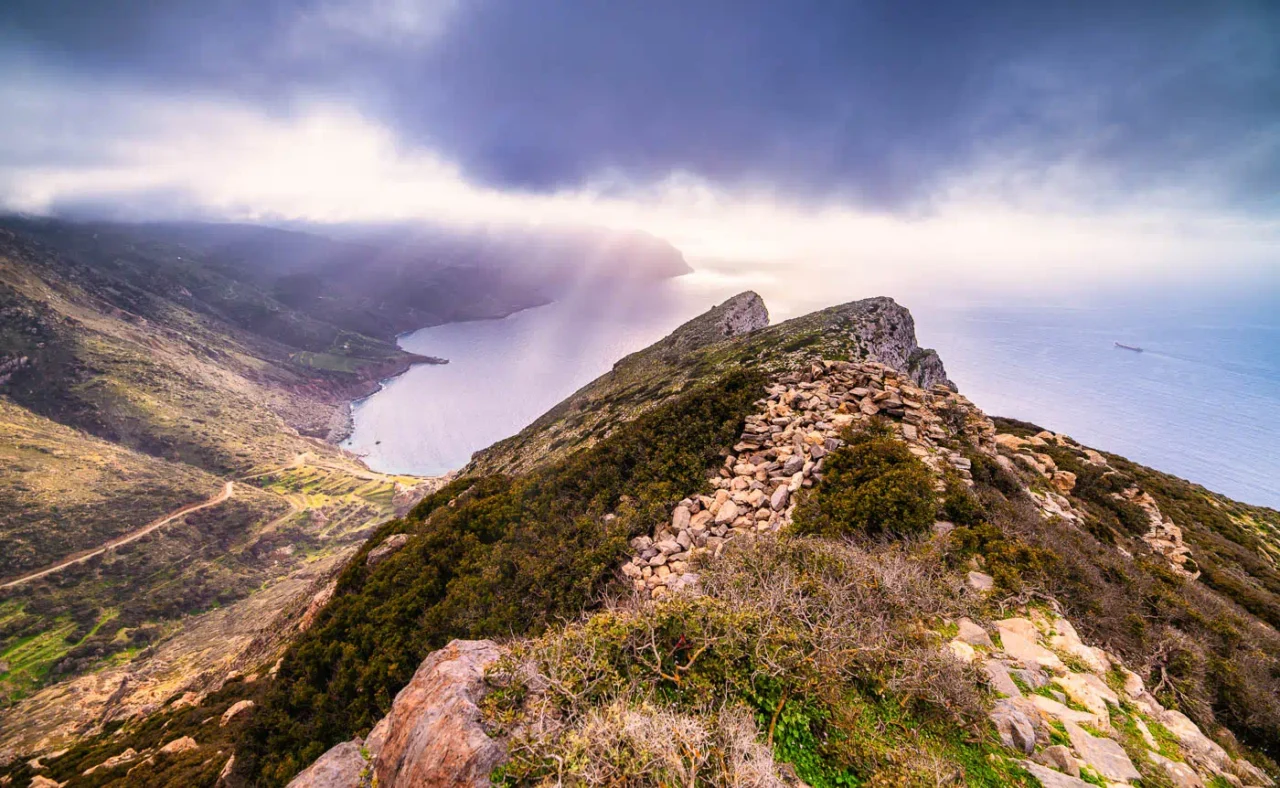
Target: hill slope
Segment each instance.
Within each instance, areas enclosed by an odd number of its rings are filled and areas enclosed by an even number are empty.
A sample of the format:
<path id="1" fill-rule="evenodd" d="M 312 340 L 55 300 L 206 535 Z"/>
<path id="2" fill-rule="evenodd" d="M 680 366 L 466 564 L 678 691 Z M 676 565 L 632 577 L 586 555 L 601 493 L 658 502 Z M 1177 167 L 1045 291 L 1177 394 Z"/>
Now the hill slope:
<path id="1" fill-rule="evenodd" d="M 746 293 L 620 363 L 520 434 L 476 455 L 466 473 L 374 533 L 300 619 L 282 660 L 262 656 L 255 681 L 231 680 L 202 698 L 172 698 L 110 735 L 87 736 L 66 753 L 14 770 L 15 785 L 37 774 L 77 784 L 285 785 L 311 763 L 299 786 L 325 772 L 336 785 L 355 785 L 375 774 L 379 785 L 509 784 L 902 785 L 1269 785 L 1280 753 L 1280 638 L 1274 627 L 1278 512 L 1237 503 L 1028 424 L 990 418 L 952 388 L 935 353 L 918 348 L 908 312 L 888 299 L 862 300 L 767 328 L 759 297 Z M 224 727 L 201 722 L 236 709 Z"/>

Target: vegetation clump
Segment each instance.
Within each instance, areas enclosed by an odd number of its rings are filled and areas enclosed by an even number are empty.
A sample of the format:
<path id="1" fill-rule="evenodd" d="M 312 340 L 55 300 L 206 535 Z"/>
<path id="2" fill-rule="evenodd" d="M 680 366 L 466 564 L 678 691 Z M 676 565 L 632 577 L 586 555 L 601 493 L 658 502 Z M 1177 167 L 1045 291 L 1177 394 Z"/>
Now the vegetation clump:
<path id="1" fill-rule="evenodd" d="M 556 781 L 585 785 L 782 785 L 774 759 L 810 786 L 936 786 L 940 778 L 970 785 L 1025 785 L 1016 763 L 1005 759 L 985 723 L 981 699 L 962 665 L 941 653 L 919 620 L 965 613 L 966 603 L 936 552 L 881 543 L 868 551 L 848 543 L 783 536 L 744 540 L 706 568 L 703 596 L 677 596 L 656 603 L 617 607 L 517 646 L 490 679 L 497 689 L 487 698 L 486 719 L 512 738 L 511 759 L 495 776 L 501 785 L 537 785 Z"/>
<path id="2" fill-rule="evenodd" d="M 934 521 L 937 508 L 933 479 L 927 467 L 909 451 L 904 443 L 896 439 L 887 424 L 873 423 L 860 430 L 846 430 L 842 437 L 846 444 L 827 456 L 823 474 L 823 482 L 812 496 L 796 510 L 795 525 L 797 533 L 833 537 L 855 534 L 909 536 L 926 531 Z"/>
<path id="3" fill-rule="evenodd" d="M 517 478 L 494 476 L 461 479 L 421 503 L 405 521 L 392 522 L 366 544 L 340 576 L 335 597 L 312 628 L 288 650 L 276 681 L 246 738 L 243 763 L 262 785 L 280 785 L 334 744 L 368 730 L 388 710 L 396 692 L 406 684 L 425 655 L 453 639 L 536 633 L 557 617 L 575 616 L 598 600 L 633 535 L 651 532 L 680 498 L 707 485 L 707 472 L 733 442 L 763 388 L 763 378 L 740 370 L 689 392 L 623 426 L 593 446 L 557 464 Z M 412 539 L 392 557 L 371 569 L 364 564 L 368 551 L 396 531 L 411 533 Z"/>

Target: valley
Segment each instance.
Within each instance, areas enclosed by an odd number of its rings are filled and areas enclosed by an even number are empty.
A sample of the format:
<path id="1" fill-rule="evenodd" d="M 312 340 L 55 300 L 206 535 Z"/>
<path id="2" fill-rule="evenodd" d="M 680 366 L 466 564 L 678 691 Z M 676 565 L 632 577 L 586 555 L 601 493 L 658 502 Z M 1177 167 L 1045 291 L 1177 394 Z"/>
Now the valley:
<path id="1" fill-rule="evenodd" d="M 0 541 L 0 752 L 21 751 L 145 712 L 174 693 L 201 693 L 221 684 L 233 666 L 279 648 L 287 636 L 289 615 L 381 523 L 404 512 L 448 479 L 377 473 L 330 442 L 341 438 L 349 403 L 415 364 L 445 361 L 397 349 L 395 333 L 435 322 L 500 316 L 545 300 L 551 290 L 496 279 L 508 261 L 465 240 L 426 236 L 356 242 L 250 226 L 94 224 L 0 217 Z M 370 258 L 379 261 L 385 276 L 344 278 Z"/>

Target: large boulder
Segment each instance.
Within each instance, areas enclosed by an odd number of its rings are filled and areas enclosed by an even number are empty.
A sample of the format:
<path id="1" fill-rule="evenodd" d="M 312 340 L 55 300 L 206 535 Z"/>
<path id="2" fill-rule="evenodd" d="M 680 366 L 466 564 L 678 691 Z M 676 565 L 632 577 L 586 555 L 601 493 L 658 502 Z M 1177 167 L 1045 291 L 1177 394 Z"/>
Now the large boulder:
<path id="1" fill-rule="evenodd" d="M 376 566 L 384 561 L 406 544 L 410 539 L 410 534 L 399 533 L 387 537 L 384 541 L 369 552 L 366 558 L 366 566 L 371 567 Z"/>
<path id="2" fill-rule="evenodd" d="M 340 743 L 329 750 L 291 781 L 286 788 L 362 788 L 371 784 L 371 771 L 368 763 L 361 751 L 363 743 L 359 738 L 351 741 Z"/>
<path id="3" fill-rule="evenodd" d="M 374 760 L 374 771 L 379 788 L 443 788 L 455 786 L 488 787 L 490 772 L 506 758 L 506 750 L 502 744 L 488 737 L 481 724 L 481 714 L 477 704 L 484 695 L 484 673 L 501 655 L 499 647 L 490 640 L 468 641 L 456 640 L 425 658 L 410 682 L 396 697 L 379 738 L 383 737 Z"/>

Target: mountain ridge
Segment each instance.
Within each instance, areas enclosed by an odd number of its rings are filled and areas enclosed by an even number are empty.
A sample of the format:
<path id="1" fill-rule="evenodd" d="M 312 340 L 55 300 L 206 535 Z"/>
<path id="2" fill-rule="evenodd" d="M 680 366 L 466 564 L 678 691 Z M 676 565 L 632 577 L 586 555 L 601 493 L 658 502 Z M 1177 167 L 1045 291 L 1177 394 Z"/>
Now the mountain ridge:
<path id="1" fill-rule="evenodd" d="M 537 784 L 548 776 L 543 764 L 570 757 L 587 785 L 606 772 L 646 780 L 590 742 L 601 734 L 672 776 L 705 768 L 627 736 L 628 727 L 696 733 L 741 766 L 699 772 L 710 783 L 837 785 L 836 779 L 907 784 L 944 765 L 972 785 L 1076 785 L 1080 777 L 1178 784 L 1269 784 L 1270 739 L 1280 722 L 1261 663 L 1275 659 L 1277 512 L 1236 503 L 1025 423 L 989 418 L 955 391 L 937 354 L 918 346 L 909 312 L 884 297 L 851 302 L 770 327 L 760 297 L 747 292 L 686 324 L 575 393 L 520 434 L 479 453 L 457 479 L 375 532 L 327 583 L 318 578 L 311 604 L 275 625 L 288 632 L 258 653 L 260 661 L 193 698 L 171 698 L 123 722 L 122 736 L 88 736 L 40 770 L 62 781 L 115 757 L 94 779 L 143 785 L 237 783 L 307 785 L 321 773 L 353 787 L 375 772 L 381 784 L 487 784 L 490 771 L 505 784 Z M 773 673 L 746 657 L 756 649 L 788 649 L 845 632 L 810 627 L 775 605 L 784 579 L 837 595 L 858 621 L 884 620 L 887 656 L 835 662 L 814 674 L 800 661 Z M 452 742 L 499 742 L 460 773 L 457 760 L 399 744 L 426 720 Z M 622 658 L 592 668 L 613 694 L 597 702 L 547 689 L 582 668 L 562 655 L 590 653 Z M 457 686 L 437 670 L 476 647 L 496 658 L 456 664 L 473 678 Z M 846 594 L 862 581 L 886 589 L 896 608 Z M 707 681 L 741 705 L 711 706 L 698 688 Z M 235 709 L 242 719 L 210 733 L 199 721 Z M 193 738 L 189 754 L 160 752 L 183 734 Z M 887 714 L 902 735 L 857 720 Z M 557 728 L 527 727 L 534 712 L 560 720 Z M 493 649 L 450 642 L 500 637 Z M 901 670 L 917 662 L 929 668 L 911 678 Z M 455 708 L 439 692 L 470 699 Z"/>

